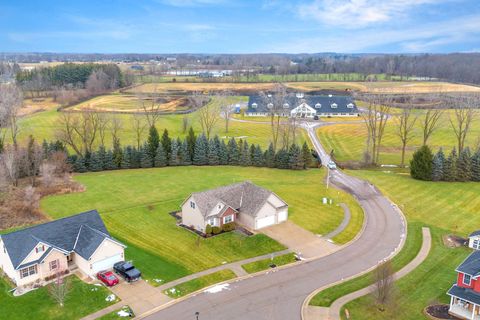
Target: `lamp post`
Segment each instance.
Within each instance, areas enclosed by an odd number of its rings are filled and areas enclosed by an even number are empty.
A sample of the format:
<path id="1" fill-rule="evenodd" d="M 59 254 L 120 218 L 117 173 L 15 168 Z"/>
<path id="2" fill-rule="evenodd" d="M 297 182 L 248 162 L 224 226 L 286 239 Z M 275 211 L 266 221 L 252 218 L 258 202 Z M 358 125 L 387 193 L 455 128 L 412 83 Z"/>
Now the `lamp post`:
<path id="1" fill-rule="evenodd" d="M 197 311 L 196 313 L 195 311 L 196 320 L 200 319 L 199 318 L 199 314 L 201 314 Z"/>

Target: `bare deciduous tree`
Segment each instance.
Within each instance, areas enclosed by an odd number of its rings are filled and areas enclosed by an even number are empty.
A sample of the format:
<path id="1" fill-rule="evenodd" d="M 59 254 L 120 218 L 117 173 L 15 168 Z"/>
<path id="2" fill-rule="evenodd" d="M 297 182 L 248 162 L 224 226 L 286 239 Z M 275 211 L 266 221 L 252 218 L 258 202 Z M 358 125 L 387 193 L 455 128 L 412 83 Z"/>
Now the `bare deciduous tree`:
<path id="1" fill-rule="evenodd" d="M 42 179 L 42 183 L 45 187 L 49 187 L 53 185 L 55 171 L 56 169 L 54 164 L 48 161 L 44 161 L 40 166 L 40 175 Z"/>
<path id="2" fill-rule="evenodd" d="M 11 139 L 14 145 L 18 144 L 17 143 L 17 137 L 19 132 L 18 119 L 18 112 L 22 105 L 23 101 L 23 95 L 21 89 L 15 85 L 11 84 L 0 84 L 0 131 L 3 132 L 0 137 L 1 144 L 4 144 L 6 130 L 8 129 L 10 133 Z"/>
<path id="3" fill-rule="evenodd" d="M 230 98 L 232 95 L 232 93 L 228 91 L 219 91 L 216 95 L 215 97 L 218 102 L 222 116 L 224 117 L 225 123 L 225 132 L 228 133 L 229 127 L 229 123 L 231 115 L 234 111 L 233 107 L 231 103 L 232 100 Z"/>
<path id="4" fill-rule="evenodd" d="M 100 142 L 101 146 L 105 146 L 105 139 L 106 133 L 108 129 L 110 122 L 110 118 L 109 120 L 108 114 L 104 113 L 100 113 L 98 117 L 98 130 Z"/>
<path id="5" fill-rule="evenodd" d="M 121 119 L 115 114 L 114 114 L 111 119 L 110 122 L 110 130 L 112 138 L 113 143 L 120 141 L 119 138 L 119 134 L 123 127 L 123 123 Z"/>
<path id="6" fill-rule="evenodd" d="M 19 174 L 19 160 L 18 153 L 16 149 L 10 146 L 6 146 L 3 151 L 0 155 L 0 164 L 4 168 L 5 180 L 7 184 L 17 186 L 18 182 Z"/>
<path id="7" fill-rule="evenodd" d="M 137 145 L 137 149 L 139 149 L 141 144 L 142 138 L 144 132 L 147 127 L 147 123 L 143 114 L 142 115 L 139 109 L 137 112 L 133 114 L 132 118 L 132 126 L 134 130 L 136 138 Z"/>
<path id="8" fill-rule="evenodd" d="M 401 166 L 404 167 L 405 163 L 405 153 L 408 142 L 413 138 L 413 132 L 414 126 L 417 120 L 417 116 L 412 113 L 412 109 L 408 108 L 404 108 L 399 115 L 395 118 L 397 127 L 396 128 L 396 135 L 400 138 L 402 145 L 401 162 Z"/>
<path id="9" fill-rule="evenodd" d="M 189 117 L 186 115 L 184 115 L 182 119 L 182 133 L 184 133 L 184 135 L 187 131 L 189 123 Z"/>
<path id="10" fill-rule="evenodd" d="M 153 92 L 148 94 L 144 93 L 137 93 L 137 99 L 139 106 L 145 113 L 149 127 L 155 126 L 156 123 L 161 114 L 161 106 L 158 102 L 159 96 L 155 88 Z"/>
<path id="11" fill-rule="evenodd" d="M 374 289 L 372 293 L 374 297 L 376 303 L 380 311 L 384 311 L 386 306 L 392 301 L 393 292 L 394 288 L 394 274 L 392 265 L 390 260 L 388 260 L 379 264 L 374 271 Z"/>
<path id="12" fill-rule="evenodd" d="M 62 273 L 63 272 L 59 271 L 56 273 L 56 277 L 53 283 L 49 285 L 49 292 L 52 298 L 62 307 L 64 306 L 64 303 L 67 296 L 70 290 L 70 283 L 68 278 L 62 276 Z"/>
<path id="13" fill-rule="evenodd" d="M 40 196 L 36 191 L 36 190 L 33 186 L 29 185 L 24 190 L 23 202 L 24 204 L 24 209 L 28 215 L 34 215 L 39 206 L 39 202 Z"/>
<path id="14" fill-rule="evenodd" d="M 57 138 L 71 147 L 78 155 L 83 156 L 91 152 L 98 134 L 99 126 L 99 117 L 98 113 L 92 112 L 85 112 L 77 113 L 63 112 L 60 118 L 60 128 L 57 132 Z"/>
<path id="15" fill-rule="evenodd" d="M 452 128 L 457 139 L 457 145 L 459 154 L 464 148 L 465 146 L 465 140 L 469 132 L 472 121 L 477 110 L 473 108 L 477 106 L 478 102 L 477 96 L 469 95 L 468 96 L 456 97 L 455 102 L 459 104 L 454 110 L 454 116 L 451 116 L 449 120 Z"/>
<path id="16" fill-rule="evenodd" d="M 427 145 L 429 138 L 438 127 L 438 122 L 441 117 L 443 113 L 443 111 L 439 109 L 428 109 L 426 112 L 422 122 L 421 125 L 422 130 L 423 134 L 423 145 Z"/>
<path id="17" fill-rule="evenodd" d="M 272 136 L 272 143 L 275 151 L 277 149 L 278 141 L 279 136 L 281 131 L 281 115 L 283 106 L 286 102 L 287 98 L 287 93 L 286 88 L 283 84 L 279 83 L 274 86 L 273 93 L 269 94 L 263 92 L 259 93 L 263 102 L 267 107 L 270 111 L 270 124 Z"/>
<path id="18" fill-rule="evenodd" d="M 208 103 L 202 107 L 198 109 L 199 120 L 202 128 L 202 132 L 206 135 L 207 139 L 210 139 L 210 136 L 215 125 L 218 121 L 220 117 L 220 110 L 218 102 L 216 100 L 212 100 L 212 101 Z"/>

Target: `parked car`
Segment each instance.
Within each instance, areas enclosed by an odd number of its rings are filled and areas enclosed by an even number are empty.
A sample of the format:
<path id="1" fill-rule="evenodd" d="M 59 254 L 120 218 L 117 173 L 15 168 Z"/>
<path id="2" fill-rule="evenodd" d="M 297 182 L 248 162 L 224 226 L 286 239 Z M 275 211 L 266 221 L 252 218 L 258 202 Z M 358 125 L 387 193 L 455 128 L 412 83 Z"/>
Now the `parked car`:
<path id="1" fill-rule="evenodd" d="M 319 116 L 317 115 L 315 115 L 314 118 L 314 120 L 319 120 Z"/>
<path id="2" fill-rule="evenodd" d="M 329 161 L 327 165 L 328 168 L 332 170 L 335 170 L 337 167 L 335 163 L 336 162 L 330 161 Z"/>
<path id="3" fill-rule="evenodd" d="M 116 277 L 114 273 L 110 271 L 104 271 L 97 273 L 97 278 L 101 281 L 107 286 L 113 286 L 119 283 L 119 281 L 118 277 Z"/>
<path id="4" fill-rule="evenodd" d="M 123 277 L 127 282 L 131 282 L 139 280 L 141 276 L 141 272 L 137 269 L 129 262 L 122 261 L 114 264 L 113 268 L 115 273 L 116 273 Z"/>

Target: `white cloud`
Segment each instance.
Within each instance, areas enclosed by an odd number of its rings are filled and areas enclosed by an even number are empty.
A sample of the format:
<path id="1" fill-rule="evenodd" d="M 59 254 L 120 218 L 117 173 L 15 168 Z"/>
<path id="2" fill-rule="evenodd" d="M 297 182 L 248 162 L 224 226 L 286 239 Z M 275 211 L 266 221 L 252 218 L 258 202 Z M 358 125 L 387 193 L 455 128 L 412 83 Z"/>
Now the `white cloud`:
<path id="1" fill-rule="evenodd" d="M 370 25 L 389 21 L 395 18 L 401 17 L 414 7 L 425 4 L 434 3 L 438 3 L 446 0 L 315 0 L 311 3 L 298 6 L 298 12 L 300 16 L 306 19 L 312 18 L 327 25 L 338 26 L 349 28 L 365 27 Z"/>
<path id="2" fill-rule="evenodd" d="M 162 3 L 172 6 L 179 7 L 195 7 L 202 6 L 217 5 L 224 4 L 228 1 L 224 0 L 161 0 Z"/>

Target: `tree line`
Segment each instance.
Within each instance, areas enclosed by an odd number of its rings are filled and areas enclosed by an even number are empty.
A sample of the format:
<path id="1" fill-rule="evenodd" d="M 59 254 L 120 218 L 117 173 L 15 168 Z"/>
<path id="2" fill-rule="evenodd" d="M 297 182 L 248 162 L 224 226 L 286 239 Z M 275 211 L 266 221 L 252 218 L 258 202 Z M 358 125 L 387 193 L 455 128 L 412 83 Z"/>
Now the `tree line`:
<path id="1" fill-rule="evenodd" d="M 265 151 L 258 145 L 250 144 L 245 140 L 232 138 L 226 143 L 216 135 L 210 139 L 203 133 L 197 136 L 191 126 L 186 139 L 174 138 L 170 137 L 167 129 L 164 130 L 161 138 L 155 126 L 150 126 L 148 138 L 140 147 L 128 145 L 121 148 L 119 140 L 114 144 L 112 149 L 107 149 L 102 144 L 96 151 L 89 151 L 84 154 L 74 154 L 69 156 L 67 161 L 75 172 L 99 171 L 108 170 L 176 166 L 186 166 L 190 165 L 203 166 L 209 165 L 213 166 L 220 165 L 267 167 L 274 168 L 299 170 L 318 166 L 319 162 L 306 143 L 300 146 L 294 142 L 288 147 L 275 151 L 272 142 Z"/>
<path id="2" fill-rule="evenodd" d="M 410 164 L 410 172 L 412 177 L 416 179 L 430 181 L 457 181 L 461 182 L 474 181 L 480 181 L 480 149 L 473 154 L 467 146 L 458 153 L 456 148 L 452 149 L 448 156 L 444 152 L 442 148 L 434 155 L 428 146 L 424 146 L 417 150 L 414 154 Z"/>

